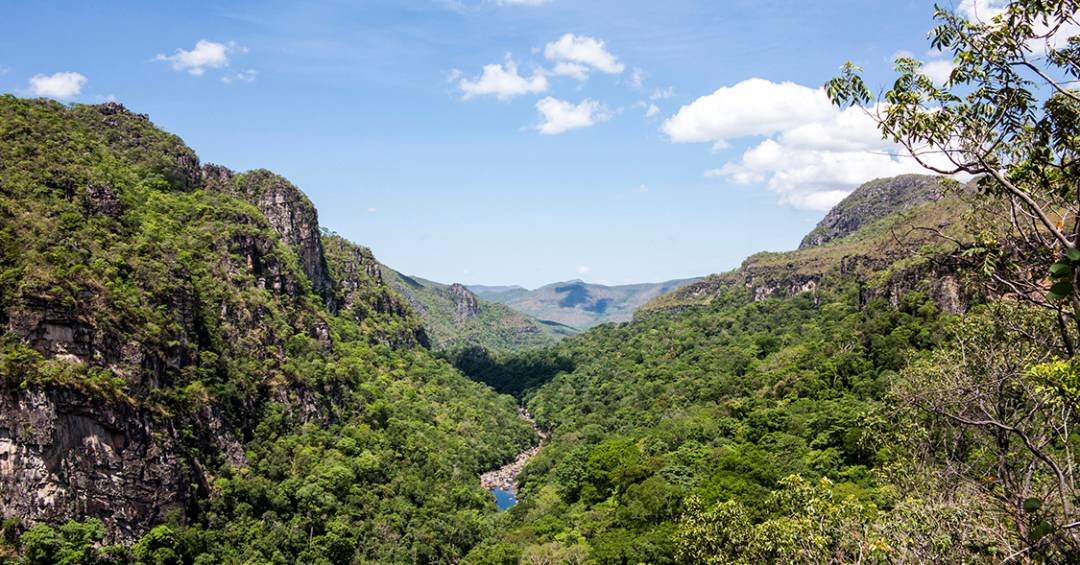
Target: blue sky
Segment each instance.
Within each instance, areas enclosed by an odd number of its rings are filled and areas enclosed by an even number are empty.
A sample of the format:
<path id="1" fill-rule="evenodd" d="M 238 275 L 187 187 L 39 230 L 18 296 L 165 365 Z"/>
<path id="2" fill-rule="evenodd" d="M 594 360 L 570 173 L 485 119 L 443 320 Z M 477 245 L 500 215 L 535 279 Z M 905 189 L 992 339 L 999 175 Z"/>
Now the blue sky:
<path id="1" fill-rule="evenodd" d="M 573 278 L 615 284 L 701 275 L 731 269 L 752 252 L 793 248 L 830 205 L 862 181 L 911 169 L 858 118 L 822 104 L 819 87 L 849 58 L 864 66 L 871 85 L 886 85 L 893 55 L 906 51 L 947 69 L 948 63 L 926 52 L 933 2 L 896 0 L 591 2 L 566 0 L 340 1 L 325 2 L 24 2 L 5 5 L 7 26 L 0 38 L 0 91 L 93 103 L 114 98 L 182 137 L 203 159 L 239 170 L 264 167 L 289 177 L 316 202 L 323 225 L 373 249 L 379 259 L 399 270 L 439 281 L 533 286 Z"/>

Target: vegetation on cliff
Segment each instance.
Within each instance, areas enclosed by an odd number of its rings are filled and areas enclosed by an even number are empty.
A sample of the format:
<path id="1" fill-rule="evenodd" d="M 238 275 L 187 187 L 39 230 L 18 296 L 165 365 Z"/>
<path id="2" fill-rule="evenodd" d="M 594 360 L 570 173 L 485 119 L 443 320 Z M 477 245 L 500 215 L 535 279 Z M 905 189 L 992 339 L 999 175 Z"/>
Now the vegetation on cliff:
<path id="1" fill-rule="evenodd" d="M 0 97 L 0 324 L 0 388 L 4 409 L 5 465 L 22 471 L 0 477 L 0 508 L 6 516 L 3 541 L 30 562 L 88 562 L 104 558 L 153 562 L 370 562 L 451 561 L 461 556 L 486 533 L 494 507 L 476 475 L 507 461 L 536 440 L 530 427 L 519 419 L 513 401 L 471 381 L 423 348 L 424 333 L 410 307 L 370 269 L 370 254 L 346 241 L 328 237 L 325 251 L 313 206 L 292 184 L 264 170 L 243 174 L 200 164 L 183 142 L 116 104 L 77 106 Z M 70 517 L 88 521 L 49 529 Z M 135 544 L 102 547 L 100 540 Z"/>

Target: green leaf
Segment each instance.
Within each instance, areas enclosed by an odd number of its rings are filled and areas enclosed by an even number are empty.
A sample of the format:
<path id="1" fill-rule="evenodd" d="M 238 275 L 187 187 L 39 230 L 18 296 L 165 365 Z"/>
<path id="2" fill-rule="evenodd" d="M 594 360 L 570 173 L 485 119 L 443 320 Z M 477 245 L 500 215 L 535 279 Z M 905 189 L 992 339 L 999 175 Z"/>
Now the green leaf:
<path id="1" fill-rule="evenodd" d="M 1075 264 L 1080 263 L 1080 249 L 1070 248 L 1065 251 L 1065 255 L 1068 259 L 1070 261 Z"/>
<path id="2" fill-rule="evenodd" d="M 1060 300 L 1067 297 L 1073 293 L 1073 284 L 1070 282 L 1061 281 L 1056 283 L 1051 286 L 1047 297 L 1052 300 Z"/>
<path id="3" fill-rule="evenodd" d="M 1059 261 L 1051 265 L 1049 271 L 1052 278 L 1057 279 L 1063 279 L 1072 277 L 1074 273 L 1073 266 L 1068 263 Z"/>
<path id="4" fill-rule="evenodd" d="M 1027 498 L 1023 504 L 1023 508 L 1025 512 L 1029 513 L 1038 511 L 1042 506 L 1042 501 L 1037 498 Z"/>

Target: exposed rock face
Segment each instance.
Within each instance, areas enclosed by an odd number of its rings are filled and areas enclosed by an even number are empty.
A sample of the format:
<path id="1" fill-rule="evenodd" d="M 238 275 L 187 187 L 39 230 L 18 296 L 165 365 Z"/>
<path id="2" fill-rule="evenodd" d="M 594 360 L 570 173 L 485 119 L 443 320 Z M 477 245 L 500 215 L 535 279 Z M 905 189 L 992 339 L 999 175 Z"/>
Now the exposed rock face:
<path id="1" fill-rule="evenodd" d="M 257 170 L 241 175 L 236 175 L 224 167 L 209 165 L 203 168 L 202 177 L 208 189 L 221 191 L 241 197 L 255 205 L 265 215 L 271 226 L 284 241 L 296 249 L 304 272 L 311 282 L 313 289 L 327 300 L 327 305 L 333 307 L 334 284 L 328 272 L 321 239 L 317 212 L 314 206 L 298 188 L 284 178 L 264 170 Z"/>
<path id="2" fill-rule="evenodd" d="M 799 249 L 815 246 L 852 234 L 861 227 L 889 215 L 909 209 L 924 203 L 941 197 L 942 187 L 938 177 L 919 175 L 903 175 L 895 177 L 871 181 L 860 186 L 836 206 L 832 208 L 816 227 L 800 243 Z"/>
<path id="3" fill-rule="evenodd" d="M 449 295 L 455 306 L 453 317 L 455 322 L 459 323 L 472 318 L 479 314 L 480 309 L 476 296 L 464 286 L 458 283 L 453 283 L 448 288 Z"/>
<path id="4" fill-rule="evenodd" d="M 0 496 L 0 507 L 5 515 L 18 516 L 26 522 L 62 522 L 73 516 L 98 517 L 108 526 L 110 541 L 131 541 L 152 525 L 160 522 L 171 510 L 186 510 L 193 502 L 198 486 L 192 483 L 186 465 L 177 455 L 176 434 L 170 425 L 157 421 L 146 412 L 118 404 L 103 406 L 101 402 L 72 391 L 5 390 L 0 393 Z"/>
<path id="5" fill-rule="evenodd" d="M 411 327 L 405 323 L 401 333 L 393 335 L 380 335 L 380 341 L 394 348 L 421 346 L 426 347 L 430 345 L 429 339 L 419 319 L 415 318 L 413 308 L 396 293 L 384 279 L 382 266 L 368 248 L 354 244 L 334 234 L 328 234 L 323 240 L 329 266 L 338 291 L 337 307 L 360 323 L 373 316 L 394 316 L 412 322 Z"/>
<path id="6" fill-rule="evenodd" d="M 123 208 L 117 194 L 111 186 L 102 184 L 91 184 L 86 187 L 84 198 L 84 208 L 88 213 L 95 214 L 99 214 L 115 218 L 121 215 Z"/>
<path id="7" fill-rule="evenodd" d="M 788 278 L 759 281 L 748 278 L 745 284 L 750 291 L 755 302 L 771 297 L 791 296 L 807 292 L 816 293 L 820 279 L 818 276 L 804 275 L 795 275 Z"/>

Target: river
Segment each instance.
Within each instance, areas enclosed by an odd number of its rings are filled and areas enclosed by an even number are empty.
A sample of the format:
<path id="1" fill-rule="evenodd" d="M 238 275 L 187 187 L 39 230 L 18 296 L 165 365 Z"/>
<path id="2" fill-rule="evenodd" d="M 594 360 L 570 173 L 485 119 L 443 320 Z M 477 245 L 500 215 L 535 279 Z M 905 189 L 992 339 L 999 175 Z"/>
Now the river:
<path id="1" fill-rule="evenodd" d="M 539 444 L 519 453 L 513 461 L 499 468 L 480 475 L 481 486 L 487 490 L 491 491 L 495 497 L 497 507 L 501 510 L 505 510 L 517 504 L 516 491 L 516 480 L 520 472 L 532 457 L 543 447 L 547 434 L 538 428 L 530 414 L 523 408 L 519 408 L 519 416 L 531 425 L 540 439 Z"/>

